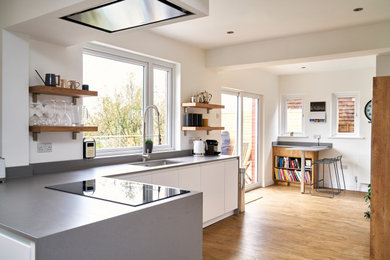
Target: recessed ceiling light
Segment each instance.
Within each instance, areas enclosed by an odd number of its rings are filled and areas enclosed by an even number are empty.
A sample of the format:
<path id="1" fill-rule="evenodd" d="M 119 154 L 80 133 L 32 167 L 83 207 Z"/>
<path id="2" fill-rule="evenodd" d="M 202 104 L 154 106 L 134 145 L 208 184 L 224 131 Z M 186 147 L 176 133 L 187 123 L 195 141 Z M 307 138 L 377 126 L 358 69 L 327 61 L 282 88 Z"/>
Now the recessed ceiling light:
<path id="1" fill-rule="evenodd" d="M 353 9 L 354 12 L 358 12 L 363 10 L 363 8 L 357 8 Z"/>
<path id="2" fill-rule="evenodd" d="M 234 31 L 227 31 L 227 34 L 234 34 Z"/>

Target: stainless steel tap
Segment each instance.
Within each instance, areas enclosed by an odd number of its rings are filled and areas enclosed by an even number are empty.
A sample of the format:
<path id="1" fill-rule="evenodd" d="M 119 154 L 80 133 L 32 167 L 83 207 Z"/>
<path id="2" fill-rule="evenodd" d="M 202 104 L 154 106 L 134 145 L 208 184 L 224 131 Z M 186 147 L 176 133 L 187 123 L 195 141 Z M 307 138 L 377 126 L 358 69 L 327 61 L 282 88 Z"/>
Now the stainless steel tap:
<path id="1" fill-rule="evenodd" d="M 160 124 L 160 114 L 158 108 L 154 105 L 150 105 L 145 108 L 143 119 L 143 126 L 142 149 L 142 161 L 145 162 L 146 160 L 150 158 L 150 153 L 147 152 L 149 151 L 145 151 L 146 132 L 146 120 L 147 114 L 150 109 L 152 109 L 156 110 L 158 121 L 158 133 L 159 145 L 161 145 L 161 141 Z"/>

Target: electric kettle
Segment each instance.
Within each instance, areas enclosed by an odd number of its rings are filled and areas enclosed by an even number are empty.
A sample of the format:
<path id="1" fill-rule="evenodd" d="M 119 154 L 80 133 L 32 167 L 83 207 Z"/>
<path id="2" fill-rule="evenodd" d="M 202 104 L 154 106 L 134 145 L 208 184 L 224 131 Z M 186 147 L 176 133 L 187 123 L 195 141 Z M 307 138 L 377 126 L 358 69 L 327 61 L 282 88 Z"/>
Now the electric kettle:
<path id="1" fill-rule="evenodd" d="M 193 152 L 194 156 L 203 156 L 205 152 L 205 143 L 201 140 L 194 140 L 193 143 Z"/>

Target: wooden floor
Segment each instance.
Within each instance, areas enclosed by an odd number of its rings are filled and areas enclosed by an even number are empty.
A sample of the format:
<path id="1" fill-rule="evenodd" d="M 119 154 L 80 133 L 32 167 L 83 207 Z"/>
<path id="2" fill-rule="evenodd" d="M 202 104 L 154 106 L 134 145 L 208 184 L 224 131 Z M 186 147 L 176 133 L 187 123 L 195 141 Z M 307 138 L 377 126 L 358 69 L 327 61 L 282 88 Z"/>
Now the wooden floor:
<path id="1" fill-rule="evenodd" d="M 297 187 L 271 186 L 255 191 L 261 194 L 262 198 L 246 205 L 245 213 L 238 216 L 233 216 L 208 227 L 203 230 L 203 259 L 207 260 L 212 259 L 321 259 L 369 259 L 369 221 L 363 218 L 363 213 L 367 208 L 363 198 L 365 193 L 346 191 L 332 199 L 312 196 L 308 194 L 300 194 Z"/>

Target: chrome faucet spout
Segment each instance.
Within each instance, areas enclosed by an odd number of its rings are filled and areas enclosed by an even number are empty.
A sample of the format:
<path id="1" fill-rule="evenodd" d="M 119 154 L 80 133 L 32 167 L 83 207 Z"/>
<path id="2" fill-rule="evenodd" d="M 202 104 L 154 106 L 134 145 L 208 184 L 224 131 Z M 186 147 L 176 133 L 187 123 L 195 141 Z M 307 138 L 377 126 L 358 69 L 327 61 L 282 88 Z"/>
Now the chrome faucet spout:
<path id="1" fill-rule="evenodd" d="M 142 159 L 144 162 L 151 157 L 149 151 L 145 151 L 146 132 L 146 120 L 147 114 L 150 109 L 154 109 L 155 110 L 157 114 L 158 124 L 158 135 L 159 145 L 161 145 L 161 141 L 160 122 L 160 114 L 158 108 L 154 105 L 150 105 L 145 108 L 145 109 L 143 117 L 143 123 L 142 142 Z"/>

